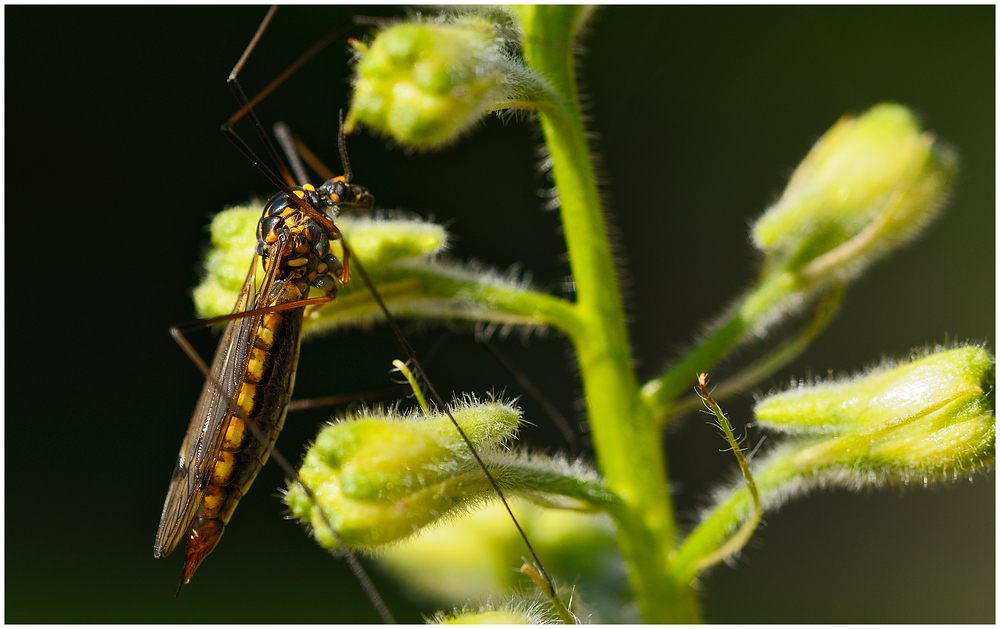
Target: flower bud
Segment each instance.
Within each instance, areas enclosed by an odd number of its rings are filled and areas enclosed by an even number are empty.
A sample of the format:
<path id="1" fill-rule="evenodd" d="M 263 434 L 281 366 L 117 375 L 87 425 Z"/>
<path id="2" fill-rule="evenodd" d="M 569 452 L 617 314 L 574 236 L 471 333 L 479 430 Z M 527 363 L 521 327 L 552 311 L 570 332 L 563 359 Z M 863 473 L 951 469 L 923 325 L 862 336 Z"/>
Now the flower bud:
<path id="1" fill-rule="evenodd" d="M 523 562 L 524 546 L 518 532 L 512 525 L 508 511 L 498 503 L 491 503 L 465 517 L 445 522 L 426 531 L 406 544 L 393 545 L 377 556 L 377 562 L 415 592 L 429 599 L 449 604 L 467 600 L 477 600 L 493 592 L 529 587 L 529 582 L 516 568 Z M 517 499 L 509 499 L 509 504 L 521 527 L 555 579 L 573 584 L 589 600 L 613 601 L 612 609 L 627 602 L 627 583 L 621 558 L 616 549 L 614 525 L 608 515 L 534 506 Z M 579 548 L 589 548 L 589 553 L 580 554 Z"/>
<path id="2" fill-rule="evenodd" d="M 957 160 L 953 152 L 936 144 L 933 134 L 921 131 L 912 113 L 901 105 L 886 103 L 877 106 L 857 118 L 843 117 L 819 140 L 796 170 L 782 196 L 752 227 L 752 237 L 756 245 L 766 253 L 765 271 L 780 270 L 794 272 L 811 281 L 844 280 L 860 273 L 868 264 L 914 236 L 934 218 L 946 199 L 955 173 Z"/>
<path id="3" fill-rule="evenodd" d="M 439 612 L 429 620 L 429 624 L 488 624 L 492 625 L 511 624 L 561 624 L 561 621 L 548 604 L 521 596 L 502 604 L 487 602 L 474 611 L 466 608 L 449 613 Z"/>
<path id="4" fill-rule="evenodd" d="M 307 453 L 298 475 L 311 490 L 330 522 L 347 545 L 353 547 L 372 547 L 402 539 L 470 500 L 479 498 L 491 491 L 491 486 L 463 440 L 446 414 L 436 413 L 426 417 L 402 417 L 385 412 L 370 411 L 363 416 L 330 425 L 323 429 Z M 481 403 L 470 400 L 451 411 L 478 452 L 483 453 L 495 448 L 515 434 L 521 412 L 511 405 L 497 402 Z M 298 484 L 292 484 L 286 496 L 286 501 L 296 518 L 311 526 L 318 541 L 327 548 L 338 545 L 318 510 Z"/>
<path id="5" fill-rule="evenodd" d="M 478 624 L 495 625 L 518 624 L 536 624 L 530 617 L 505 610 L 470 613 L 472 612 L 462 612 L 458 613 L 453 616 L 443 618 L 437 621 L 436 624 Z"/>
<path id="6" fill-rule="evenodd" d="M 971 470 L 990 463 L 995 457 L 995 423 L 992 390 L 995 377 L 994 358 L 980 346 L 966 346 L 936 352 L 901 365 L 888 365 L 860 377 L 835 382 L 806 385 L 765 398 L 756 406 L 755 413 L 762 426 L 786 432 L 835 436 L 806 447 L 793 458 L 794 464 L 804 471 L 819 471 L 828 466 L 884 476 L 909 478 L 914 475 L 930 477 Z"/>
<path id="7" fill-rule="evenodd" d="M 508 97 L 508 79 L 512 76 L 513 66 L 504 53 L 504 43 L 487 22 L 464 16 L 451 22 L 419 22 L 395 25 L 381 31 L 369 47 L 356 43 L 359 58 L 353 83 L 354 93 L 344 130 L 349 133 L 358 122 L 387 134 L 406 145 L 423 149 L 432 148 L 451 141 Z"/>

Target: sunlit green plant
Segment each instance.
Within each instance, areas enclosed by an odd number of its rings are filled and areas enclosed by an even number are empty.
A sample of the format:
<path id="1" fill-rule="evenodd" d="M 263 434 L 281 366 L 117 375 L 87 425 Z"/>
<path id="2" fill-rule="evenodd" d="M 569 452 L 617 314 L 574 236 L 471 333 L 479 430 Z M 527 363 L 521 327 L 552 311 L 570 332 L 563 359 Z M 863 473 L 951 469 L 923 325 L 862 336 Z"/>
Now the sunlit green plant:
<path id="1" fill-rule="evenodd" d="M 693 582 L 705 569 L 740 550 L 761 513 L 817 486 L 866 487 L 969 476 L 992 464 L 995 457 L 994 358 L 976 344 L 936 348 L 847 380 L 810 383 L 764 398 L 755 408 L 759 424 L 789 438 L 744 468 L 744 479 L 721 491 L 692 531 L 678 531 L 663 445 L 663 426 L 703 402 L 689 393 L 700 375 L 739 348 L 780 328 L 786 337 L 715 388 L 716 399 L 747 391 L 797 356 L 833 318 L 849 284 L 878 259 L 915 236 L 937 215 L 947 198 L 957 168 L 956 156 L 920 127 L 908 108 L 890 102 L 837 122 L 804 158 L 780 199 L 753 224 L 751 237 L 764 256 L 758 280 L 683 359 L 646 384 L 636 378 L 621 294 L 575 85 L 573 44 L 590 11 L 581 7 L 548 6 L 467 12 L 388 26 L 369 43 L 355 43 L 357 74 L 345 127 L 367 126 L 414 150 L 439 150 L 491 111 L 532 111 L 543 132 L 575 285 L 575 302 L 541 292 L 528 283 L 442 257 L 449 236 L 442 227 L 410 216 L 342 217 L 337 222 L 394 316 L 424 319 L 458 318 L 512 326 L 543 326 L 564 333 L 575 349 L 594 449 L 593 465 L 511 448 L 521 412 L 509 402 L 469 398 L 451 409 L 502 489 L 512 498 L 523 527 L 555 574 L 583 575 L 571 611 L 578 618 L 630 620 L 629 600 L 645 622 L 695 622 L 701 617 Z M 315 509 L 323 509 L 345 543 L 358 550 L 379 550 L 382 563 L 403 574 L 421 573 L 425 594 L 442 599 L 517 586 L 510 560 L 525 553 L 503 510 L 491 507 L 492 489 L 447 418 L 427 408 L 407 414 L 370 409 L 323 429 L 307 456 L 301 473 L 319 504 L 293 486 L 286 500 L 324 546 L 337 546 Z M 237 207 L 216 217 L 206 280 L 195 293 L 203 316 L 222 314 L 232 302 L 251 254 L 257 210 Z M 567 620 L 542 597 L 507 596 L 476 604 L 461 603 L 436 621 L 531 622 Z M 307 331 L 370 324 L 381 316 L 372 295 L 357 281 L 306 321 Z"/>

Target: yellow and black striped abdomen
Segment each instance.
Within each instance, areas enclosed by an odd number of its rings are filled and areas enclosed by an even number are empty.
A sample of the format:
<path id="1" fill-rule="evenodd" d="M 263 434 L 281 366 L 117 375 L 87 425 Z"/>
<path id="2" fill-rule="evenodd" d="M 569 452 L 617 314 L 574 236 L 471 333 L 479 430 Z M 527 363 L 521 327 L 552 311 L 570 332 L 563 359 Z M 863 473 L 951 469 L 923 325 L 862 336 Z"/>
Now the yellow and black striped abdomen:
<path id="1" fill-rule="evenodd" d="M 304 307 L 261 315 L 239 384 L 233 398 L 234 406 L 260 429 L 272 447 L 283 426 L 288 403 L 292 393 L 298 360 Z M 255 438 L 243 419 L 228 411 L 218 456 L 207 468 L 207 487 L 189 528 L 183 580 L 187 582 L 197 567 L 218 542 L 241 497 L 245 494 L 269 456 L 269 448 Z M 277 297 L 267 305 L 278 305 L 301 300 L 307 286 L 289 282 L 273 286 L 272 295 Z"/>

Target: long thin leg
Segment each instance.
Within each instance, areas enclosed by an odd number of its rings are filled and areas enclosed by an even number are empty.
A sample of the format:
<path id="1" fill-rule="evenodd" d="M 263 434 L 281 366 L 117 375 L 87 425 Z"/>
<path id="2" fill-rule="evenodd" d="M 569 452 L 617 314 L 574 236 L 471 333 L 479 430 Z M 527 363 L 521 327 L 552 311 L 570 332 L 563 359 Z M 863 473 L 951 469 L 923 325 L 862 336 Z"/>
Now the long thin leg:
<path id="1" fill-rule="evenodd" d="M 309 180 L 304 168 L 298 147 L 297 139 L 292 133 L 287 124 L 279 121 L 273 125 L 273 131 L 276 138 L 290 164 L 295 175 L 298 185 L 305 185 Z"/>
<path id="2" fill-rule="evenodd" d="M 324 180 L 331 180 L 337 175 L 325 165 L 308 147 L 297 135 L 295 135 L 285 123 L 280 122 L 275 124 L 274 132 L 286 154 L 292 155 L 296 158 L 288 157 L 294 168 L 296 160 L 300 162 L 304 161 L 311 168 Z M 286 148 L 284 141 L 281 138 L 281 134 L 287 134 L 289 144 Z M 282 130 L 279 133 L 279 124 Z"/>
<path id="3" fill-rule="evenodd" d="M 521 387 L 529 396 L 539 403 L 543 410 L 550 418 L 562 434 L 570 448 L 570 452 L 574 455 L 579 454 L 579 443 L 575 432 L 566 418 L 530 380 L 502 353 L 491 344 L 489 340 L 484 337 L 478 341 L 491 355 L 494 359 Z"/>
<path id="4" fill-rule="evenodd" d="M 356 394 L 300 399 L 290 402 L 287 408 L 288 412 L 298 411 L 329 406 L 334 406 L 351 402 L 392 399 L 398 399 L 410 391 L 409 386 L 403 385 L 395 386 Z"/>
<path id="5" fill-rule="evenodd" d="M 356 261 L 357 269 L 380 309 L 385 315 L 390 326 L 412 365 L 426 386 L 431 398 L 441 411 L 445 413 L 449 418 L 491 485 L 494 491 L 505 507 L 534 561 L 535 565 L 549 587 L 550 591 L 545 594 L 551 598 L 559 598 L 554 582 L 547 572 L 533 547 L 513 513 L 504 494 L 472 443 L 451 412 L 429 378 L 418 360 L 414 351 L 397 324 L 361 263 Z M 349 247 L 344 240 L 345 257 Z"/>
<path id="6" fill-rule="evenodd" d="M 290 196 L 293 200 L 298 198 L 290 192 L 288 184 L 271 171 L 240 136 L 233 129 L 234 124 L 243 117 L 252 113 L 252 109 L 305 63 L 333 41 L 339 37 L 350 27 L 354 25 L 354 18 L 345 21 L 330 31 L 307 50 L 253 98 L 247 101 L 237 79 L 239 72 L 269 24 L 275 9 L 271 8 L 255 35 L 234 68 L 227 81 L 237 98 L 240 108 L 222 124 L 221 129 L 226 136 L 274 185 Z M 268 139 L 264 140 L 266 146 L 270 146 L 269 152 L 274 150 Z M 276 152 L 271 156 L 279 165 L 282 160 L 275 158 Z M 257 123 L 258 134 L 262 134 L 262 127 Z M 304 210 L 307 204 L 299 202 Z"/>
<path id="7" fill-rule="evenodd" d="M 227 82 L 236 99 L 238 106 L 243 108 L 247 103 L 247 98 L 237 79 L 238 74 L 259 42 L 263 34 L 268 27 L 278 8 L 275 4 L 268 11 L 254 35 L 228 77 Z M 250 109 L 245 113 L 253 125 L 258 136 L 262 141 L 272 161 L 278 168 L 288 186 L 294 185 L 291 177 L 268 138 L 254 111 Z M 237 136 L 239 142 L 236 146 L 242 150 L 250 148 Z M 247 156 L 260 168 L 267 168 L 255 157 Z M 232 135 L 226 134 L 234 141 L 235 132 L 231 128 L 235 121 L 229 125 Z M 268 177 L 273 179 L 273 173 Z M 224 125 L 223 132 L 227 132 Z"/>
<path id="8" fill-rule="evenodd" d="M 258 137 L 263 143 L 272 163 L 276 164 L 285 182 L 289 186 L 294 186 L 295 182 L 270 140 L 254 111 L 251 109 L 247 111 L 246 116 L 253 126 Z M 234 78 L 228 83 L 239 106 L 246 105 L 247 100 L 242 88 L 237 80 Z"/>

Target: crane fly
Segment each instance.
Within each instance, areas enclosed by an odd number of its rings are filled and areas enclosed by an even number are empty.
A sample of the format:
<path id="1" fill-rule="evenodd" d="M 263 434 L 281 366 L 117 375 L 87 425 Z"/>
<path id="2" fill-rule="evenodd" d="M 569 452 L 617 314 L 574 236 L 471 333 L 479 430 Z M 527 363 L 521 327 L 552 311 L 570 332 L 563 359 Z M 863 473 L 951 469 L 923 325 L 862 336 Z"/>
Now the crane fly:
<path id="1" fill-rule="evenodd" d="M 309 213 L 284 192 L 279 192 L 266 204 L 257 228 L 257 250 L 233 311 L 221 339 L 174 469 L 155 542 L 154 556 L 168 556 L 186 535 L 188 539 L 182 581 L 187 583 L 200 563 L 218 542 L 238 502 L 268 458 L 270 448 L 253 437 L 245 423 L 252 420 L 272 446 L 282 428 L 295 377 L 305 306 L 331 300 L 336 295 L 336 280 L 347 282 L 347 268 L 330 251 L 330 240 L 340 239 L 340 232 L 327 214 L 314 208 L 338 209 L 343 206 L 372 208 L 373 196 L 343 176 L 329 180 L 317 188 L 307 185 L 290 189 L 296 198 L 304 200 L 314 211 Z M 307 299 L 310 286 L 324 291 L 323 297 Z M 261 287 L 257 288 L 258 258 L 265 276 Z"/>
<path id="2" fill-rule="evenodd" d="M 255 254 L 231 315 L 200 321 L 199 325 L 227 322 L 211 367 L 207 368 L 176 327 L 171 332 L 207 377 L 174 468 L 154 546 L 154 557 L 167 556 L 187 537 L 183 572 L 176 594 L 218 543 L 235 507 L 271 454 L 311 498 L 310 489 L 298 481 L 295 471 L 273 447 L 284 422 L 295 379 L 305 307 L 329 302 L 336 296 L 337 283 L 347 283 L 349 249 L 333 220 L 342 207 L 372 209 L 375 198 L 363 187 L 353 184 L 344 144 L 342 120 L 339 138 L 344 175 L 331 178 L 317 188 L 305 183 L 298 187 L 273 147 L 252 108 L 311 57 L 355 22 L 347 20 L 316 43 L 251 100 L 247 99 L 236 77 L 272 18 L 276 7 L 271 8 L 227 80 L 240 107 L 222 126 L 223 133 L 281 190 L 266 204 L 258 224 Z M 554 597 L 555 587 L 513 515 L 499 486 L 429 379 L 359 261 L 357 269 L 438 407 L 447 414 L 506 508 Z M 341 542 L 342 553 L 382 620 L 392 622 L 392 616 L 352 552 Z M 274 174 L 232 128 L 245 115 L 283 176 Z M 282 143 L 300 182 L 306 179 L 294 141 L 286 137 Z M 329 251 L 332 240 L 343 242 L 343 263 Z M 259 289 L 257 279 L 258 258 L 264 275 Z M 309 299 L 309 288 L 319 289 L 324 295 Z M 327 520 L 326 525 L 336 538 L 337 533 Z"/>
<path id="3" fill-rule="evenodd" d="M 177 591 L 190 580 L 198 566 L 217 545 L 234 510 L 271 453 L 284 421 L 295 378 L 305 308 L 333 300 L 339 283 L 348 282 L 348 248 L 344 247 L 343 263 L 330 250 L 330 241 L 343 239 L 333 220 L 342 207 L 372 209 L 375 200 L 367 189 L 352 183 L 342 132 L 340 146 L 345 175 L 330 178 L 317 188 L 304 182 L 304 168 L 284 142 L 302 186 L 298 186 L 275 151 L 251 108 L 285 76 L 248 102 L 236 77 L 273 14 L 271 10 L 227 80 L 241 108 L 223 125 L 223 131 L 281 190 L 265 205 L 256 230 L 257 242 L 251 265 L 230 315 L 202 321 L 199 325 L 227 322 L 210 369 L 204 369 L 204 364 L 175 327 L 171 332 L 185 350 L 208 375 L 180 450 L 162 512 L 154 546 L 154 557 L 167 556 L 187 538 L 183 572 Z M 274 175 L 232 129 L 233 124 L 245 115 L 251 122 L 283 176 Z M 310 287 L 323 291 L 320 297 L 308 298 Z M 258 288 L 258 263 L 264 275 Z"/>

